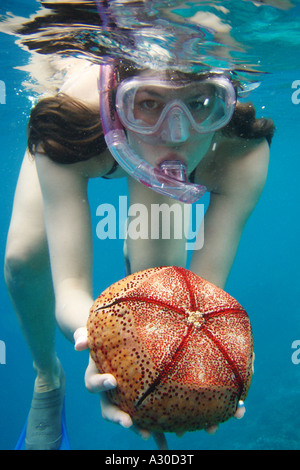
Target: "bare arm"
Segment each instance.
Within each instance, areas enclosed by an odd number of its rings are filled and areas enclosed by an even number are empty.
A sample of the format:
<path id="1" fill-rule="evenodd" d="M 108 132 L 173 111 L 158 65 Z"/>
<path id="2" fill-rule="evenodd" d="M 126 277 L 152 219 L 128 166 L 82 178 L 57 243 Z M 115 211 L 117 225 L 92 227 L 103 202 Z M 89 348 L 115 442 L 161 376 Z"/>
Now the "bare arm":
<path id="1" fill-rule="evenodd" d="M 236 254 L 240 239 L 246 223 L 257 203 L 264 187 L 267 175 L 269 158 L 269 148 L 266 140 L 259 143 L 253 143 L 239 156 L 230 156 L 221 162 L 218 174 L 218 181 L 211 195 L 210 203 L 204 221 L 204 245 L 202 249 L 193 253 L 190 269 L 197 274 L 224 289 L 224 287 Z"/>
<path id="2" fill-rule="evenodd" d="M 85 326 L 90 307 L 93 301 L 92 294 L 92 243 L 90 213 L 87 195 L 87 189 L 88 179 L 82 171 L 81 164 L 67 165 L 56 164 L 45 156 L 37 154 L 36 160 L 39 177 L 43 195 L 45 220 L 50 255 L 51 265 L 56 301 L 56 313 L 58 324 L 67 338 L 73 342 L 73 332 L 79 327 Z"/>
<path id="3" fill-rule="evenodd" d="M 93 302 L 92 291 L 92 241 L 90 212 L 87 196 L 88 172 L 85 164 L 61 165 L 54 163 L 43 155 L 37 155 L 37 165 L 43 196 L 46 227 L 56 301 L 56 315 L 58 323 L 64 334 L 71 341 L 75 340 L 76 350 L 83 350 L 87 348 L 87 337 L 86 324 L 90 308 Z M 89 391 L 101 394 L 102 415 L 107 419 L 120 424 L 125 427 L 132 427 L 132 421 L 129 415 L 120 410 L 110 402 L 105 394 L 101 393 L 116 386 L 116 379 L 109 374 L 99 374 L 91 358 L 85 376 L 85 383 Z M 107 161 L 103 165 L 103 170 L 98 171 L 98 176 L 107 172 Z M 94 174 L 93 165 L 88 165 L 88 169 Z"/>

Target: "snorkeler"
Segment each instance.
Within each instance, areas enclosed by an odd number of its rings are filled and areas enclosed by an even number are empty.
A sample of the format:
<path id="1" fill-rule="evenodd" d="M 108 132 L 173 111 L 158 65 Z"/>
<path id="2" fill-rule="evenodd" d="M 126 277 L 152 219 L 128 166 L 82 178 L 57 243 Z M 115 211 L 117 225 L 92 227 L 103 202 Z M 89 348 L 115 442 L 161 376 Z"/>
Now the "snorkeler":
<path id="1" fill-rule="evenodd" d="M 26 152 L 19 179 L 7 245 L 6 262 L 6 281 L 24 332 L 32 352 L 36 371 L 35 395 L 63 389 L 62 370 L 56 357 L 55 344 L 54 296 L 49 267 L 48 248 L 50 256 L 56 304 L 56 319 L 65 336 L 72 342 L 75 332 L 77 350 L 86 347 L 82 334 L 92 302 L 92 255 L 90 218 L 87 194 L 88 179 L 96 177 L 112 178 L 126 174 L 121 166 L 128 164 L 130 175 L 128 181 L 131 204 L 143 201 L 144 205 L 170 203 L 169 195 L 186 199 L 186 194 L 200 194 L 204 185 L 211 194 L 210 204 L 205 217 L 205 242 L 202 250 L 193 252 L 190 270 L 220 287 L 225 285 L 245 223 L 255 206 L 263 188 L 268 166 L 269 147 L 266 138 L 270 140 L 272 131 L 270 124 L 252 119 L 252 126 L 245 123 L 243 131 L 251 138 L 240 137 L 233 126 L 239 109 L 232 97 L 232 83 L 227 79 L 228 93 L 216 76 L 180 77 L 146 70 L 128 77 L 128 67 L 117 66 L 120 77 L 117 87 L 117 111 L 129 142 L 117 142 L 119 147 L 118 166 L 113 156 L 115 149 L 106 149 L 100 124 L 96 125 L 98 117 L 96 75 L 100 67 L 92 65 L 83 85 L 78 78 L 68 89 L 68 93 L 41 100 L 32 111 L 29 126 L 29 148 L 34 160 Z M 127 262 L 131 272 L 162 265 L 186 266 L 185 240 L 127 239 Z M 92 363 L 86 374 L 87 388 L 92 391 L 104 391 L 117 384 L 112 376 L 98 375 Z M 132 423 L 129 416 L 113 407 L 103 395 L 101 412 L 107 418 L 129 427 Z M 131 171 L 133 158 L 139 158 L 147 170 L 139 170 L 136 175 Z M 33 442 L 31 436 L 27 436 L 27 448 L 47 448 L 47 442 Z M 83 86 L 95 89 L 94 103 L 84 96 Z M 71 140 L 87 134 L 86 124 L 90 124 L 90 139 L 80 141 L 77 146 Z M 226 124 L 224 117 L 233 115 L 227 127 L 216 128 L 217 119 Z M 162 184 L 159 192 L 153 191 L 150 186 Z M 250 106 L 245 114 L 253 116 L 253 110 Z M 173 178 L 174 165 L 180 176 Z M 91 157 L 91 139 L 94 146 Z M 61 393 L 60 408 L 64 401 Z"/>
<path id="2" fill-rule="evenodd" d="M 61 446 L 61 418 L 64 396 L 64 373 L 55 351 L 55 322 L 79 351 L 87 348 L 85 324 L 93 301 L 92 268 L 92 231 L 87 189 L 90 178 L 128 178 L 130 204 L 143 203 L 148 209 L 153 204 L 172 204 L 174 197 L 180 204 L 194 202 L 207 190 L 210 194 L 210 202 L 205 216 L 204 231 L 205 242 L 202 250 L 194 251 L 189 270 L 224 289 L 244 227 L 262 192 L 268 172 L 269 148 L 274 129 L 272 121 L 255 118 L 255 110 L 251 104 L 240 104 L 238 100 L 238 85 L 229 74 L 214 71 L 195 74 L 181 73 L 172 69 L 161 72 L 149 69 L 139 70 L 128 62 L 115 60 L 103 66 L 89 64 L 85 74 L 78 73 L 53 96 L 41 99 L 32 110 L 29 122 L 28 148 L 23 161 L 16 191 L 6 250 L 5 277 L 13 304 L 32 355 L 37 376 L 34 388 L 34 395 L 28 420 L 26 443 L 27 449 L 55 449 Z M 124 248 L 128 273 L 163 265 L 186 266 L 185 239 L 152 239 L 128 239 Z M 115 407 L 103 392 L 117 386 L 115 378 L 108 374 L 99 374 L 91 360 L 86 372 L 86 387 L 92 392 L 101 393 L 102 416 L 127 428 L 134 426 L 130 416 Z M 101 125 L 99 115 L 98 77 L 101 70 Z M 144 437 L 150 435 L 146 430 L 136 430 Z M 237 417 L 243 414 L 243 410 L 237 410 Z"/>

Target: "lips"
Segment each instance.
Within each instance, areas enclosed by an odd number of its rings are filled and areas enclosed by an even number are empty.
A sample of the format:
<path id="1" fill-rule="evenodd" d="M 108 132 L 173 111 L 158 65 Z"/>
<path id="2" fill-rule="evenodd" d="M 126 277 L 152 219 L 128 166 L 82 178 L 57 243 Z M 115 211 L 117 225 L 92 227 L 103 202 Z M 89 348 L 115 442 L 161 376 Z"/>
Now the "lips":
<path id="1" fill-rule="evenodd" d="M 170 152 L 165 155 L 165 156 L 161 158 L 157 161 L 157 165 L 160 166 L 163 162 L 168 161 L 180 162 L 186 165 L 186 159 L 182 156 L 175 152 Z"/>

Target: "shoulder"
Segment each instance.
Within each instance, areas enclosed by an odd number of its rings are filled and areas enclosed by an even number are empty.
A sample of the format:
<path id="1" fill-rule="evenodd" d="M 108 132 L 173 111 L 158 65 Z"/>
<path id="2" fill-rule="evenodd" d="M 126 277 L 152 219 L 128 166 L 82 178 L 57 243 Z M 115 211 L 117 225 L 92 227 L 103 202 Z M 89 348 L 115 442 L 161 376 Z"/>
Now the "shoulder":
<path id="1" fill-rule="evenodd" d="M 43 173 L 51 175 L 55 174 L 73 175 L 87 180 L 92 178 L 103 177 L 109 173 L 114 166 L 115 161 L 109 151 L 105 150 L 101 155 L 90 158 L 86 160 L 73 163 L 63 163 L 57 162 L 48 157 L 48 155 L 43 151 L 43 147 L 40 145 L 35 153 L 35 157 L 38 166 Z"/>
<path id="2" fill-rule="evenodd" d="M 70 69 L 69 73 L 67 73 L 64 84 L 60 89 L 60 93 L 66 94 L 72 99 L 84 103 L 85 105 L 94 109 L 99 113 L 99 83 L 98 85 L 99 78 L 100 66 L 85 60 L 80 60 L 79 63 L 75 60 L 74 64 Z"/>
<path id="3" fill-rule="evenodd" d="M 260 193 L 265 183 L 267 177 L 269 162 L 269 146 L 266 138 L 256 139 L 246 139 L 238 137 L 231 137 L 217 136 L 209 152 L 200 163 L 197 169 L 196 178 L 201 183 L 206 185 L 211 192 L 222 194 L 242 195 Z"/>

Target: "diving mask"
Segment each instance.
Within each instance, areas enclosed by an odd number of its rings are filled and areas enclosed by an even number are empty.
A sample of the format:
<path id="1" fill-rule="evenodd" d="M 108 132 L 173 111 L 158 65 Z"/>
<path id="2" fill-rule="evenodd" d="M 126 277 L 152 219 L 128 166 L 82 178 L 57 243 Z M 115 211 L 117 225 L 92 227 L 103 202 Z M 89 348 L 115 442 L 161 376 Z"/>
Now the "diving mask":
<path id="1" fill-rule="evenodd" d="M 206 134 L 217 130 L 225 126 L 231 118 L 235 107 L 236 95 L 232 84 L 225 76 L 212 76 L 202 80 L 185 83 L 155 78 L 137 77 L 126 79 L 118 86 L 116 97 L 116 108 L 121 122 L 125 128 L 143 136 L 151 136 L 151 142 L 180 142 L 186 140 L 189 135 L 189 128 L 200 134 Z"/>

